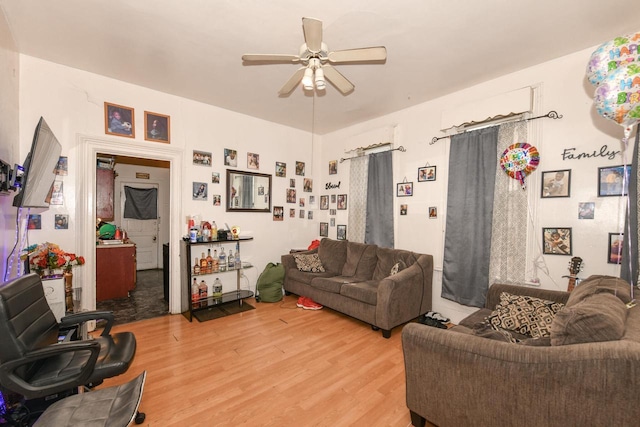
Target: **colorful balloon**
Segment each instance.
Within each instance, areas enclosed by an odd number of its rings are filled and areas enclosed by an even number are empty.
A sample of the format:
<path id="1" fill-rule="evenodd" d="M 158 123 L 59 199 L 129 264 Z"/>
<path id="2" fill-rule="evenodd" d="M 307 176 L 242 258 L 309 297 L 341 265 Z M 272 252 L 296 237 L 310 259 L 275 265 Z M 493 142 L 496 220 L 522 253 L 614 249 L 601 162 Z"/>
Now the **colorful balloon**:
<path id="1" fill-rule="evenodd" d="M 604 80 L 608 74 L 622 66 L 627 65 L 631 63 L 640 61 L 640 53 L 638 49 L 640 45 L 640 31 L 639 32 L 616 38 L 599 46 L 592 54 L 589 61 L 586 74 L 589 81 L 596 86 L 600 85 Z"/>
<path id="2" fill-rule="evenodd" d="M 609 73 L 597 88 L 594 101 L 597 113 L 603 117 L 614 121 L 625 128 L 625 137 L 628 138 L 632 128 L 640 119 L 640 63 L 629 63 L 631 64 L 621 66 Z"/>
<path id="3" fill-rule="evenodd" d="M 502 168 L 510 177 L 519 181 L 523 189 L 525 188 L 525 177 L 535 170 L 539 163 L 540 158 L 537 148 L 527 143 L 516 143 L 509 146 L 503 153 L 500 159 L 500 164 Z"/>

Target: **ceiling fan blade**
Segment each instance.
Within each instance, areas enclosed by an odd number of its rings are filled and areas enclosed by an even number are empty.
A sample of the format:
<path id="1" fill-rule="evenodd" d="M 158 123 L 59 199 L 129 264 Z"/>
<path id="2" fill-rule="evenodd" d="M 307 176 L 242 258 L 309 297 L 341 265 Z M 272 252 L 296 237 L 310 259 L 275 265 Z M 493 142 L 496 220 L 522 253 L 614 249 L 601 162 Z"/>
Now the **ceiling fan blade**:
<path id="1" fill-rule="evenodd" d="M 305 40 L 308 50 L 314 53 L 318 53 L 321 49 L 322 37 L 323 37 L 322 28 L 322 21 L 312 18 L 303 18 L 303 28 Z"/>
<path id="2" fill-rule="evenodd" d="M 374 61 L 382 61 L 386 60 L 386 48 L 382 46 L 377 47 L 371 47 L 355 49 L 343 50 L 331 52 L 328 55 L 328 59 L 330 63 L 347 62 Z"/>
<path id="3" fill-rule="evenodd" d="M 279 91 L 278 94 L 282 96 L 287 95 L 299 84 L 302 79 L 304 75 L 305 69 L 308 67 L 300 67 L 291 77 L 284 85 Z"/>
<path id="4" fill-rule="evenodd" d="M 338 90 L 344 94 L 347 94 L 354 90 L 354 85 L 347 79 L 342 74 L 329 64 L 324 64 L 322 68 L 324 72 L 324 77 L 334 85 Z"/>
<path id="5" fill-rule="evenodd" d="M 241 57 L 243 61 L 253 61 L 260 62 L 258 61 L 267 62 L 287 62 L 296 63 L 300 61 L 300 57 L 298 55 L 276 54 L 245 54 Z"/>

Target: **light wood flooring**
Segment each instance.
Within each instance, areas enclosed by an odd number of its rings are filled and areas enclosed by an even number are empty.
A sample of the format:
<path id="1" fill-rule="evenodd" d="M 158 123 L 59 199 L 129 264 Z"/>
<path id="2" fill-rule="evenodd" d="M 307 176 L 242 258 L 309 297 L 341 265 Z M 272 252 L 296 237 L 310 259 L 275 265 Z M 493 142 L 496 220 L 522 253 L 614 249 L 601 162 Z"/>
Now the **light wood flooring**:
<path id="1" fill-rule="evenodd" d="M 405 379 L 401 339 L 401 326 L 393 329 L 391 339 L 385 339 L 368 325 L 326 308 L 318 311 L 304 310 L 295 306 L 297 297 L 292 295 L 277 303 L 257 303 L 252 299 L 245 300 L 257 309 L 201 323 L 196 320 L 190 323 L 181 315 L 172 315 L 115 326 L 114 331 L 131 330 L 136 336 L 138 345 L 135 359 L 127 374 L 105 381 L 101 387 L 120 384 L 146 370 L 147 380 L 140 409 L 147 416 L 144 426 L 390 426 L 406 427 L 410 425 L 409 411 L 405 402 Z"/>

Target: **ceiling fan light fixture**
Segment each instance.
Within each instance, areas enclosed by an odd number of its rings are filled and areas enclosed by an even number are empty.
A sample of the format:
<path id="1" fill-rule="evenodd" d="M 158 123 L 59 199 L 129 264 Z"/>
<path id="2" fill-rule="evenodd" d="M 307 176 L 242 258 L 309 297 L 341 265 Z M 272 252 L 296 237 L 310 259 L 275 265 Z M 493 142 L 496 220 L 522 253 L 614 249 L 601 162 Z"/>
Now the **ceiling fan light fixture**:
<path id="1" fill-rule="evenodd" d="M 302 83 L 304 90 L 313 90 L 314 86 L 313 77 L 313 69 L 311 68 L 307 68 L 304 73 L 304 77 L 302 79 Z"/>
<path id="2" fill-rule="evenodd" d="M 325 90 L 326 86 L 324 75 L 322 68 L 317 68 L 315 71 L 315 85 L 318 90 Z"/>

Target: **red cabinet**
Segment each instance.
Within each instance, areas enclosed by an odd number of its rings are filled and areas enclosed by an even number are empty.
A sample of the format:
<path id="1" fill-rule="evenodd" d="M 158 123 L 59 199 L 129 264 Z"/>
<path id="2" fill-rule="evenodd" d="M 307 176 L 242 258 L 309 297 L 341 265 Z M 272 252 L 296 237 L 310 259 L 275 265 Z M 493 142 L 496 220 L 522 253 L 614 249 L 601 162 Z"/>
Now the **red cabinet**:
<path id="1" fill-rule="evenodd" d="M 99 245 L 96 249 L 96 301 L 98 302 L 111 299 L 128 297 L 130 291 L 135 289 L 136 279 L 136 249 L 135 244 L 125 244 L 121 245 Z"/>
<path id="2" fill-rule="evenodd" d="M 104 169 L 98 168 L 96 171 L 96 217 L 106 221 L 112 221 L 114 218 L 114 184 L 115 180 L 114 171 L 111 169 Z"/>

